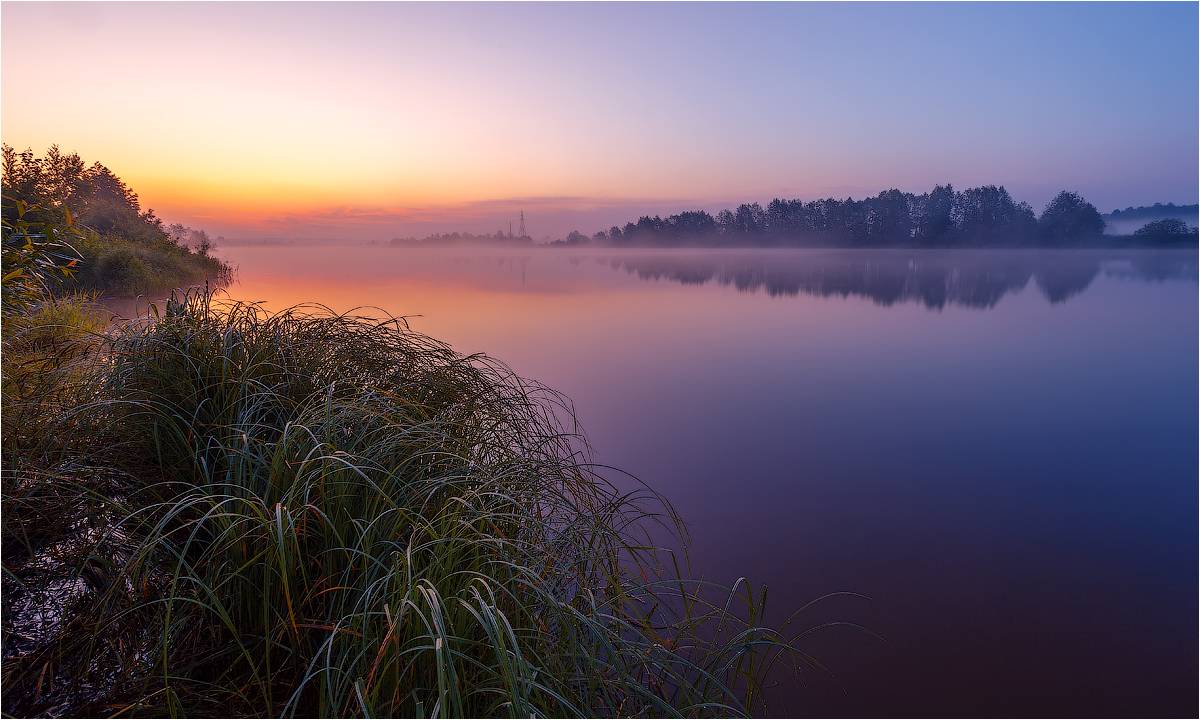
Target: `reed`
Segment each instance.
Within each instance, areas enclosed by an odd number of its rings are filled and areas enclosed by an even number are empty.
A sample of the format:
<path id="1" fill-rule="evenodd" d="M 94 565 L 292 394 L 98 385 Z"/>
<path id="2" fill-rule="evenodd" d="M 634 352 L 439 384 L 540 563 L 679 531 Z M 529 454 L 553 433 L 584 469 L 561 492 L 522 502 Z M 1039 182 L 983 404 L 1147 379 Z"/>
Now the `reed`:
<path id="1" fill-rule="evenodd" d="M 263 716 L 723 716 L 749 714 L 773 663 L 804 661 L 778 632 L 760 626 L 763 598 L 741 581 L 725 591 L 684 579 L 686 563 L 662 548 L 664 537 L 683 531 L 668 501 L 628 477 L 617 485 L 595 464 L 567 399 L 485 356 L 462 356 L 382 312 L 339 314 L 311 305 L 275 313 L 201 293 L 173 299 L 146 318 L 80 339 L 57 383 L 71 389 L 6 399 L 4 476 L 5 640 L 4 708 L 8 713 Z M 32 626 L 28 617 L 39 598 L 51 606 Z M 7 422 L 10 409 L 18 413 L 29 432 Z"/>

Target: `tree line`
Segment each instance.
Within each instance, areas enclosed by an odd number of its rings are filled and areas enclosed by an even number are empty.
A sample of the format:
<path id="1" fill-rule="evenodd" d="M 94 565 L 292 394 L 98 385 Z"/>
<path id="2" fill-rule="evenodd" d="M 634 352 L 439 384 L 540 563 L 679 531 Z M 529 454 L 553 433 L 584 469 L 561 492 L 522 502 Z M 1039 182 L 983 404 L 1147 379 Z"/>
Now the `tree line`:
<path id="1" fill-rule="evenodd" d="M 2 147 L 4 212 L 6 217 L 15 212 L 15 201 L 22 201 L 43 215 L 71 215 L 75 221 L 103 234 L 114 234 L 128 240 L 156 241 L 168 239 L 168 233 L 162 220 L 155 215 L 153 209 L 142 211 L 138 195 L 107 167 L 98 162 L 87 165 L 77 153 L 65 154 L 56 146 L 52 146 L 43 157 L 38 157 L 29 148 L 19 153 L 5 143 Z"/>
<path id="2" fill-rule="evenodd" d="M 1037 215 L 1028 203 L 1015 201 L 1003 186 L 988 185 L 957 191 L 948 183 L 920 195 L 891 189 L 862 200 L 829 198 L 810 201 L 776 198 L 765 206 L 749 202 L 713 215 L 703 210 L 686 211 L 666 217 L 649 216 L 587 236 L 575 230 L 554 245 L 670 246 L 675 245 L 752 246 L 939 247 L 1061 246 L 1096 244 L 1104 233 L 1105 223 L 1099 211 L 1078 193 L 1063 190 Z M 1184 236 L 1195 237 L 1195 229 L 1184 227 Z M 1178 226 L 1162 229 L 1177 235 Z"/>
<path id="3" fill-rule="evenodd" d="M 175 223 L 168 225 L 150 209 L 143 210 L 138 195 L 119 176 L 99 162 L 88 164 L 76 153 L 65 153 L 54 145 L 40 158 L 28 149 L 19 152 L 6 144 L 2 145 L 2 213 L 7 227 L 18 221 L 46 228 L 73 227 L 71 247 L 79 256 L 78 271 L 72 279 L 75 286 L 121 295 L 148 292 L 210 280 L 221 281 L 229 279 L 230 267 L 208 253 L 214 244 L 206 232 Z M 23 242 L 16 232 L 6 235 L 5 241 Z"/>
<path id="4" fill-rule="evenodd" d="M 1123 210 L 1115 209 L 1107 216 L 1113 219 L 1145 219 L 1150 220 L 1178 216 L 1195 216 L 1200 212 L 1200 208 L 1197 204 L 1185 205 L 1179 205 L 1170 202 L 1166 203 L 1156 203 L 1151 206 L 1128 207 Z"/>

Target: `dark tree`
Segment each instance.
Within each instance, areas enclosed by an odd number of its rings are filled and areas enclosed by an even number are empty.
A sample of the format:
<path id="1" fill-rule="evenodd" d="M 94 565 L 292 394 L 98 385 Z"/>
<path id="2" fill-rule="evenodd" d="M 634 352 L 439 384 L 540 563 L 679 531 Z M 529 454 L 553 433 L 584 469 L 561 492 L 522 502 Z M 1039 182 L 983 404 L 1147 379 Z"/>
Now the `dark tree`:
<path id="1" fill-rule="evenodd" d="M 622 231 L 621 237 L 624 244 L 634 244 L 637 239 L 637 226 L 630 222 L 631 223 L 626 223 Z"/>
<path id="2" fill-rule="evenodd" d="M 666 217 L 645 215 L 621 228 L 611 227 L 606 239 L 614 245 L 704 245 L 912 247 L 996 247 L 1081 242 L 1098 237 L 1104 231 L 1103 219 L 1092 205 L 1075 193 L 1062 192 L 1048 205 L 1040 221 L 1028 203 L 1015 201 L 1003 186 L 989 185 L 957 191 L 947 183 L 919 196 L 893 188 L 863 200 L 826 198 L 805 202 L 798 199 L 774 198 L 765 209 L 757 203 L 740 204 L 736 209 L 722 209 L 715 217 L 703 210 L 686 211 Z"/>
<path id="3" fill-rule="evenodd" d="M 912 237 L 913 225 L 910 210 L 909 196 L 896 189 L 890 189 L 865 202 L 867 210 L 864 222 L 864 230 L 866 241 L 872 245 L 900 245 L 909 243 Z"/>
<path id="4" fill-rule="evenodd" d="M 1047 206 L 1038 221 L 1038 232 L 1043 241 L 1051 243 L 1063 243 L 1095 238 L 1101 235 L 1104 229 L 1104 222 L 1097 209 L 1075 192 L 1062 191 Z"/>
<path id="5" fill-rule="evenodd" d="M 956 229 L 956 234 L 964 245 L 1017 245 L 1026 242 L 1036 226 L 1036 221 L 1031 207 L 1026 203 L 1016 203 L 1003 186 L 988 185 L 976 188 L 970 188 L 956 195 L 951 215 Z"/>
<path id="6" fill-rule="evenodd" d="M 1142 227 L 1135 231 L 1134 235 L 1141 236 L 1158 236 L 1189 235 L 1196 231 L 1189 227 L 1185 222 L 1175 219 L 1165 219 L 1148 223 Z"/>
<path id="7" fill-rule="evenodd" d="M 687 211 L 668 217 L 666 221 L 666 230 L 672 242 L 705 241 L 716 233 L 717 225 L 713 217 L 708 213 L 702 210 Z"/>
<path id="8" fill-rule="evenodd" d="M 723 209 L 716 215 L 716 223 L 720 234 L 727 237 L 734 235 L 736 232 L 736 222 L 734 214 L 728 209 Z"/>
<path id="9" fill-rule="evenodd" d="M 758 203 L 740 204 L 734 213 L 734 227 L 736 233 L 744 235 L 756 235 L 765 232 L 767 228 L 766 213 Z"/>
<path id="10" fill-rule="evenodd" d="M 937 186 L 930 192 L 915 199 L 914 238 L 917 244 L 928 246 L 946 245 L 951 243 L 954 227 L 952 216 L 955 200 L 955 193 L 951 184 Z"/>
<path id="11" fill-rule="evenodd" d="M 1189 227 L 1184 221 L 1176 219 L 1163 219 L 1148 223 L 1134 232 L 1134 237 L 1141 241 L 1149 241 L 1159 243 L 1174 243 L 1195 245 L 1200 235 L 1196 227 Z"/>
<path id="12" fill-rule="evenodd" d="M 810 235 L 813 229 L 809 221 L 806 206 L 801 200 L 785 200 L 777 198 L 769 203 L 766 212 L 768 229 L 770 234 L 779 241 L 795 244 L 806 236 Z"/>

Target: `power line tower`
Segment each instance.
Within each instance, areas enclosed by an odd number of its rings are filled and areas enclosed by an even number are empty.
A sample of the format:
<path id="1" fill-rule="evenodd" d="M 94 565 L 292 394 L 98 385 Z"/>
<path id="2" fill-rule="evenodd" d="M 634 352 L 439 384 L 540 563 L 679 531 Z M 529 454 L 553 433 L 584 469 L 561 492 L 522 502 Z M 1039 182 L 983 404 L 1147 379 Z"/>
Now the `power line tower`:
<path id="1" fill-rule="evenodd" d="M 527 233 L 526 230 L 525 219 L 523 209 L 520 213 L 520 224 L 519 222 L 520 237 L 526 237 Z"/>

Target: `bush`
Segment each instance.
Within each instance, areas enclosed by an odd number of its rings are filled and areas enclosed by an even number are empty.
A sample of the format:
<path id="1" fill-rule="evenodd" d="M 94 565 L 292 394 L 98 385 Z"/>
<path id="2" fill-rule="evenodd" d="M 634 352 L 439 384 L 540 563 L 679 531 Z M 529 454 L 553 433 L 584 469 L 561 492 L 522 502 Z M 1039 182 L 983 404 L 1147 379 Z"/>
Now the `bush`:
<path id="1" fill-rule="evenodd" d="M 4 664 L 4 711 L 94 713 L 120 706 L 151 715 L 460 716 L 731 715 L 746 712 L 766 671 L 787 647 L 779 634 L 753 625 L 761 600 L 752 592 L 735 604 L 732 591 L 710 604 L 700 584 L 686 582 L 649 539 L 651 525 L 676 526 L 671 506 L 651 492 L 621 492 L 594 471 L 566 400 L 482 356 L 463 357 L 392 318 L 370 319 L 299 308 L 271 316 L 245 304 L 214 305 L 209 295 L 169 301 L 161 318 L 120 327 L 72 381 L 90 400 L 74 407 L 46 409 L 43 432 L 5 435 L 5 538 L 5 547 L 28 548 L 25 563 L 6 564 L 18 581 L 42 571 L 40 547 L 86 547 L 58 555 L 78 585 L 60 601 L 62 622 Z M 75 515 L 100 524 L 70 543 L 49 540 L 45 520 L 57 494 L 62 508 L 51 526 L 71 527 Z M 29 598 L 5 575 L 6 619 L 19 618 Z M 733 617 L 734 605 L 748 611 L 749 623 Z"/>
<path id="2" fill-rule="evenodd" d="M 1134 236 L 1143 239 L 1159 240 L 1165 242 L 1195 242 L 1197 238 L 1197 228 L 1189 228 L 1184 221 L 1176 219 L 1163 219 L 1148 223 L 1134 232 Z"/>
<path id="3" fill-rule="evenodd" d="M 200 254 L 164 241 L 157 241 L 149 244 L 129 242 L 120 238 L 92 234 L 78 245 L 83 258 L 73 282 L 63 286 L 92 290 L 114 296 L 135 296 L 141 294 L 166 293 L 173 289 L 209 283 L 220 286 L 229 281 L 230 269 L 216 258 Z"/>
<path id="4" fill-rule="evenodd" d="M 2 261 L 0 265 L 2 280 L 2 311 L 4 317 L 14 316 L 27 310 L 46 295 L 57 283 L 71 280 L 80 259 L 78 252 L 70 243 L 82 239 L 69 214 L 47 215 L 40 207 L 18 200 L 10 202 L 5 196 L 3 206 L 3 215 L 0 219 L 0 240 L 2 244 Z"/>
<path id="5" fill-rule="evenodd" d="M 194 252 L 172 240 L 172 236 L 152 210 L 142 210 L 137 194 L 110 170 L 97 162 L 89 167 L 77 154 L 64 154 L 54 145 L 43 158 L 3 145 L 3 196 L 5 292 L 20 304 L 28 289 L 27 276 L 11 274 L 10 267 L 33 258 L 79 260 L 83 270 L 72 279 L 69 271 L 56 284 L 38 291 L 88 289 L 111 295 L 129 296 L 146 293 L 165 293 L 172 289 L 205 283 L 220 285 L 230 280 L 230 267 L 208 255 L 207 234 L 198 232 L 203 240 Z M 178 224 L 169 228 L 187 236 L 191 231 Z M 42 268 L 43 275 L 53 268 L 53 264 Z"/>

